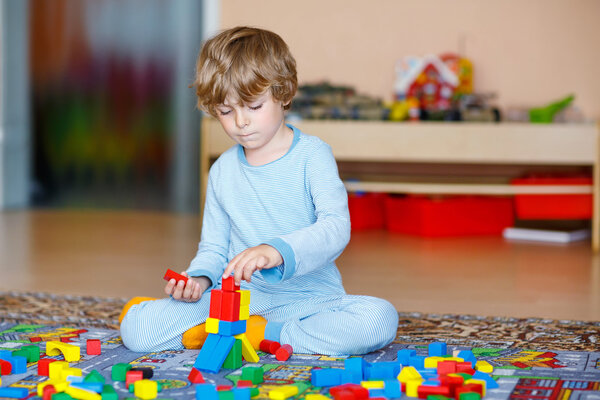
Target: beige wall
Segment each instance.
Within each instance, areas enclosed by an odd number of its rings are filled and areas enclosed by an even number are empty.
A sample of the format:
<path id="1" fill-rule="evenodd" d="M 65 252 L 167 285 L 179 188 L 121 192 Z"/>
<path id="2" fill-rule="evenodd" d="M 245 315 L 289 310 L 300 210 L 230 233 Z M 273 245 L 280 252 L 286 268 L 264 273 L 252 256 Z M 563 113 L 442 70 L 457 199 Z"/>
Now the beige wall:
<path id="1" fill-rule="evenodd" d="M 362 93 L 379 96 L 387 100 L 392 99 L 395 61 L 403 56 L 433 54 L 450 51 L 461 52 L 472 60 L 475 70 L 475 90 L 479 92 L 497 92 L 499 106 L 541 105 L 570 93 L 576 93 L 576 105 L 590 118 L 600 118 L 600 0 L 375 0 L 371 1 L 349 0 L 221 0 L 221 28 L 245 24 L 271 29 L 281 35 L 288 43 L 297 60 L 300 81 L 308 83 L 326 79 L 336 84 L 352 84 Z"/>

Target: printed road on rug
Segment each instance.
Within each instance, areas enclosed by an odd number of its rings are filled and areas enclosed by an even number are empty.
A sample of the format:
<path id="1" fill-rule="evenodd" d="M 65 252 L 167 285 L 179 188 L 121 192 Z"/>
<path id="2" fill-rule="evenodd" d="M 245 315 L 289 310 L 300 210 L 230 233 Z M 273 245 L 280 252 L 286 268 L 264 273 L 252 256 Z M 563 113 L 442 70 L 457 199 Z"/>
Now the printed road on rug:
<path id="1" fill-rule="evenodd" d="M 493 375 L 500 387 L 488 391 L 485 398 L 490 400 L 503 399 L 600 399 L 600 351 L 573 351 L 540 349 L 532 346 L 515 347 L 513 342 L 495 341 L 487 346 L 482 338 L 476 338 L 481 347 L 472 347 L 448 343 L 448 351 L 470 349 L 479 360 L 485 360 L 494 366 Z M 138 367 L 151 367 L 154 371 L 154 379 L 163 386 L 158 399 L 189 399 L 195 397 L 195 385 L 189 383 L 187 377 L 198 354 L 198 350 L 165 351 L 148 353 L 136 353 L 124 348 L 117 330 L 104 328 L 68 325 L 22 324 L 0 321 L 0 350 L 13 350 L 25 345 L 38 344 L 43 353 L 45 341 L 71 337 L 71 343 L 82 347 L 82 359 L 70 366 L 82 369 L 84 375 L 96 370 L 106 378 L 107 383 L 112 384 L 120 398 L 132 397 L 123 382 L 112 382 L 111 377 L 111 367 L 117 363 L 128 363 Z M 268 399 L 268 393 L 278 385 L 298 385 L 299 393 L 294 399 L 303 399 L 308 394 L 321 393 L 329 397 L 327 388 L 313 387 L 310 383 L 311 371 L 315 368 L 343 368 L 345 357 L 295 354 L 286 362 L 279 362 L 270 354 L 259 352 L 260 363 L 243 365 L 261 365 L 265 372 L 264 383 L 258 386 L 260 395 L 255 399 Z M 415 336 L 422 344 L 416 344 L 411 335 L 408 342 L 402 334 L 384 349 L 365 355 L 363 359 L 372 363 L 396 360 L 398 350 L 405 348 L 415 349 L 418 355 L 426 355 L 428 342 L 443 340 L 430 332 L 426 342 L 425 332 Z M 48 378 L 38 375 L 36 363 L 30 363 L 26 373 L 2 376 L 2 387 L 24 387 L 29 389 L 31 398 L 35 398 L 37 384 Z M 203 374 L 206 381 L 220 385 L 233 385 L 240 379 L 241 369 L 231 370 L 223 369 L 217 374 Z M 100 339 L 102 344 L 102 355 L 89 356 L 84 353 L 86 339 Z M 62 360 L 62 356 L 49 357 Z"/>

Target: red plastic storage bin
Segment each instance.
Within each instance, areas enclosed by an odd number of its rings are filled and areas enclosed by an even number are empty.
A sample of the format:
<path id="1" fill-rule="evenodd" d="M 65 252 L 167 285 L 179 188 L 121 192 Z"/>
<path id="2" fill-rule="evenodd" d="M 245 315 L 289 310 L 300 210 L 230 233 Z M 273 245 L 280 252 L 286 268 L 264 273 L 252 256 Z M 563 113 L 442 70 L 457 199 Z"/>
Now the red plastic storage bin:
<path id="1" fill-rule="evenodd" d="M 397 197 L 391 196 L 386 199 L 386 206 L 387 226 L 390 231 L 429 237 L 478 235 L 501 235 L 504 228 L 514 225 L 514 211 L 512 198 L 508 197 L 474 196 L 458 196 L 434 198 L 414 195 L 416 196 Z"/>
<path id="2" fill-rule="evenodd" d="M 522 195 L 515 195 L 515 206 L 517 218 L 522 219 L 588 219 L 592 217 L 592 213 L 593 203 L 591 194 L 546 194 Z M 527 177 L 523 178 L 514 179 L 510 182 L 515 185 L 592 185 L 592 177 Z"/>
<path id="3" fill-rule="evenodd" d="M 351 230 L 385 229 L 385 199 L 388 194 L 380 193 L 365 193 L 363 194 L 351 193 L 348 198 L 348 202 L 351 222 Z"/>

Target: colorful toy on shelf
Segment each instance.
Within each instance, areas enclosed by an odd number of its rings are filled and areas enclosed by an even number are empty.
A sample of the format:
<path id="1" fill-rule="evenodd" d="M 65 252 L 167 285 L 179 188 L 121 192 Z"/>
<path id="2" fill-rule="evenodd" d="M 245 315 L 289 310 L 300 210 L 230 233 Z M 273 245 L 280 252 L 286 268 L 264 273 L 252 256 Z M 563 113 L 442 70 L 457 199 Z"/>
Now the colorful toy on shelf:
<path id="1" fill-rule="evenodd" d="M 535 123 L 552 123 L 556 114 L 564 109 L 570 105 L 574 99 L 574 95 L 569 95 L 569 96 L 540 108 L 533 108 L 529 110 L 529 114 L 530 122 Z"/>

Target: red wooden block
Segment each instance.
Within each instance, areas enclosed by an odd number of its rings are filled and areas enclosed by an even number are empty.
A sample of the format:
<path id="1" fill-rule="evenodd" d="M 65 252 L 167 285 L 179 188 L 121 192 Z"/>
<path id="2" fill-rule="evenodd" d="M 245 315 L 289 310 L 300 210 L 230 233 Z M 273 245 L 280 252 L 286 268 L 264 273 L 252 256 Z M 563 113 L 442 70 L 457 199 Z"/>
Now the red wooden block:
<path id="1" fill-rule="evenodd" d="M 479 394 L 482 397 L 483 390 L 482 385 L 474 383 L 470 383 L 460 387 L 456 388 L 455 393 L 455 400 L 459 400 L 461 392 L 462 393 L 475 392 Z"/>
<path id="2" fill-rule="evenodd" d="M 43 388 L 43 395 L 42 399 L 45 400 L 51 400 L 53 394 L 58 393 L 53 385 L 48 385 Z"/>
<path id="3" fill-rule="evenodd" d="M 82 329 L 78 330 L 70 332 L 70 335 L 75 335 L 77 336 L 84 333 L 86 333 L 89 331 L 86 329 Z"/>
<path id="4" fill-rule="evenodd" d="M 234 386 L 228 385 L 218 385 L 216 389 L 218 390 L 216 391 L 230 391 L 233 387 Z"/>
<path id="5" fill-rule="evenodd" d="M 175 279 L 176 281 L 177 282 L 181 280 L 183 280 L 186 284 L 187 282 L 188 278 L 170 269 L 167 269 L 167 270 L 163 278 L 163 279 L 168 281 L 171 279 Z"/>
<path id="6" fill-rule="evenodd" d="M 72 335 L 68 336 L 61 336 L 60 339 L 61 342 L 68 343 L 72 342 L 72 339 L 76 339 L 79 337 L 76 335 Z"/>
<path id="7" fill-rule="evenodd" d="M 201 373 L 198 369 L 194 368 L 193 367 L 188 376 L 188 380 L 192 383 L 205 383 L 205 381 Z"/>
<path id="8" fill-rule="evenodd" d="M 252 387 L 253 386 L 253 382 L 249 380 L 238 380 L 236 387 L 241 388 Z"/>
<path id="9" fill-rule="evenodd" d="M 461 373 L 466 373 L 472 376 L 475 372 L 473 368 L 472 367 L 472 363 L 470 362 L 458 362 L 456 365 L 456 372 Z"/>
<path id="10" fill-rule="evenodd" d="M 12 366 L 9 361 L 4 360 L 0 360 L 0 375 L 8 375 L 10 374 L 12 370 Z"/>
<path id="11" fill-rule="evenodd" d="M 31 337 L 29 338 L 30 342 L 41 342 L 42 340 L 42 338 L 40 337 Z"/>
<path id="12" fill-rule="evenodd" d="M 437 367 L 437 371 L 439 375 L 445 375 L 451 373 L 455 373 L 456 371 L 456 366 L 457 362 L 452 360 L 448 360 L 450 361 L 442 361 L 438 362 Z"/>
<path id="13" fill-rule="evenodd" d="M 222 280 L 222 290 L 227 291 L 234 292 L 238 290 L 240 290 L 240 286 L 235 284 L 235 281 L 232 275 L 229 277 Z"/>
<path id="14" fill-rule="evenodd" d="M 222 293 L 221 314 L 220 319 L 226 321 L 234 322 L 239 320 L 241 295 L 240 292 L 233 292 L 223 291 Z"/>
<path id="15" fill-rule="evenodd" d="M 101 353 L 101 343 L 99 339 L 88 339 L 86 342 L 86 354 L 91 355 L 100 355 Z"/>
<path id="16" fill-rule="evenodd" d="M 369 391 L 365 388 L 360 385 L 351 383 L 347 383 L 341 385 L 335 386 L 329 389 L 329 393 L 336 399 L 358 399 L 369 399 Z"/>
<path id="17" fill-rule="evenodd" d="M 221 311 L 222 307 L 223 291 L 219 289 L 214 289 L 210 291 L 210 302 L 209 317 L 212 318 L 221 319 Z"/>
<path id="18" fill-rule="evenodd" d="M 418 398 L 425 399 L 430 395 L 441 395 L 449 398 L 451 392 L 450 387 L 446 386 L 434 386 L 420 385 L 417 389 Z"/>
<path id="19" fill-rule="evenodd" d="M 443 375 L 438 378 L 440 381 L 442 386 L 446 386 L 450 388 L 450 392 L 449 396 L 454 398 L 456 388 L 461 387 L 462 387 L 464 381 L 463 377 L 459 376 L 449 376 Z"/>
<path id="20" fill-rule="evenodd" d="M 56 361 L 55 359 L 43 358 L 45 359 L 40 359 L 38 362 L 38 375 L 44 376 L 48 376 L 49 374 L 49 364 Z"/>
<path id="21" fill-rule="evenodd" d="M 126 374 L 126 387 L 129 387 L 129 385 L 139 380 L 143 380 L 143 371 L 127 371 Z"/>
<path id="22" fill-rule="evenodd" d="M 259 345 L 260 350 L 266 353 L 275 354 L 277 350 L 281 347 L 280 343 L 273 341 L 265 339 L 264 338 Z"/>
<path id="23" fill-rule="evenodd" d="M 280 346 L 280 347 L 275 353 L 276 359 L 280 361 L 285 361 L 289 359 L 289 358 L 293 353 L 293 349 L 290 345 L 286 344 L 284 344 Z"/>

